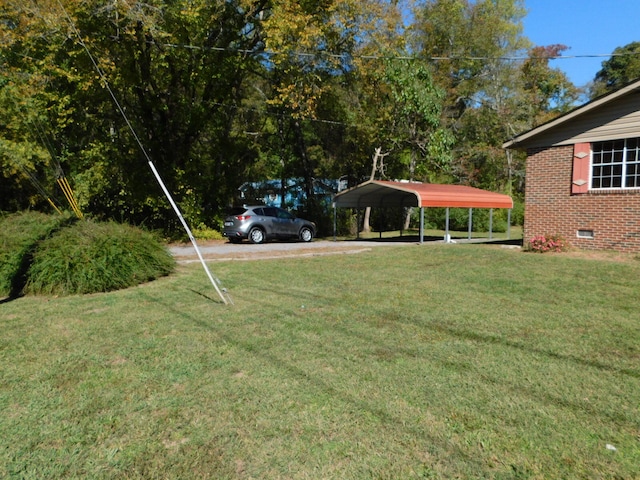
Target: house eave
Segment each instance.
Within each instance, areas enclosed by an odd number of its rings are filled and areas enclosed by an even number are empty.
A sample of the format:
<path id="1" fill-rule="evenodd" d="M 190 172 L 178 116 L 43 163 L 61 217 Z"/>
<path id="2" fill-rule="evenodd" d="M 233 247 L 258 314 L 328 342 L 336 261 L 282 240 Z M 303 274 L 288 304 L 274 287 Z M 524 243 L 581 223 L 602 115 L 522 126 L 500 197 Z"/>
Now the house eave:
<path id="1" fill-rule="evenodd" d="M 581 106 L 574 109 L 567 113 L 525 132 L 502 144 L 502 148 L 523 150 L 540 137 L 548 133 L 555 128 L 600 107 L 605 104 L 632 93 L 636 92 L 640 92 L 640 80 L 636 80 L 619 89 L 614 92 L 599 97 Z"/>

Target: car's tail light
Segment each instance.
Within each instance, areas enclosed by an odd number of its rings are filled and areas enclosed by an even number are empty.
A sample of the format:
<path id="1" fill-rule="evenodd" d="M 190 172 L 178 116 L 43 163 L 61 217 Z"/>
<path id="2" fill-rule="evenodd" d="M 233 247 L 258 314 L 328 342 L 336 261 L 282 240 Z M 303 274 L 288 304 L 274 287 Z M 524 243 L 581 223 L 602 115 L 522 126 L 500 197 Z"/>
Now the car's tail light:
<path id="1" fill-rule="evenodd" d="M 239 215 L 235 217 L 237 220 L 242 221 L 250 219 L 252 217 L 249 215 Z"/>

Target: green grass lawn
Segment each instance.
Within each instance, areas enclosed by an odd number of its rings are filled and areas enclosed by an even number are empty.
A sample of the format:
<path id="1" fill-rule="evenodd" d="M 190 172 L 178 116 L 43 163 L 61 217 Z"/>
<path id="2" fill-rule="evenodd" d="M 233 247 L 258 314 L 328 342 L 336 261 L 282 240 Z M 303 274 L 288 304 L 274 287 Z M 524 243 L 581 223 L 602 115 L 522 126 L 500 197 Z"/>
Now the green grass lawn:
<path id="1" fill-rule="evenodd" d="M 640 260 L 586 259 L 564 254 L 537 255 L 488 245 L 389 245 L 358 254 L 211 264 L 233 296 L 236 306 L 222 306 L 199 264 L 180 267 L 177 274 L 148 284 L 114 293 L 58 298 L 26 297 L 0 305 L 0 478 L 408 479 L 412 478 L 573 479 L 640 479 Z"/>

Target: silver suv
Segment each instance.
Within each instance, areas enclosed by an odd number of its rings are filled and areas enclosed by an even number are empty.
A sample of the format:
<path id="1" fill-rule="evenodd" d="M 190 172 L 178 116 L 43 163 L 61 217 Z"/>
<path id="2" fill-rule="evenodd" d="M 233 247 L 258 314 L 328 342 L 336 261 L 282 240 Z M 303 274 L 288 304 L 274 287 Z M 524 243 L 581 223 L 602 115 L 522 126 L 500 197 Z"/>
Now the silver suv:
<path id="1" fill-rule="evenodd" d="M 315 235 L 316 225 L 312 222 L 298 218 L 282 208 L 261 205 L 257 206 L 232 207 L 229 217 L 225 217 L 223 233 L 232 243 L 240 243 L 244 238 L 255 244 L 259 244 L 271 239 L 296 238 L 304 242 L 310 242 Z"/>

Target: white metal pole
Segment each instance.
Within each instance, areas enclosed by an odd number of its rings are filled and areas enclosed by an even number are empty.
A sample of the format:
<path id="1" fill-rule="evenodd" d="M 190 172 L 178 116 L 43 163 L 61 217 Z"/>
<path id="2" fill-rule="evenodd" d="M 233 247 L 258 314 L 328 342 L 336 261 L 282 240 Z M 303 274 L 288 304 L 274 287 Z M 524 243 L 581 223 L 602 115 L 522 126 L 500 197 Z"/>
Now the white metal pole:
<path id="1" fill-rule="evenodd" d="M 489 230 L 489 240 L 491 240 L 493 235 L 492 228 L 493 230 L 493 208 L 491 208 L 490 211 Z"/>
<path id="2" fill-rule="evenodd" d="M 186 221 L 182 215 L 180 210 L 166 187 L 155 166 L 150 159 L 148 162 L 153 173 L 179 219 L 189 238 L 204 269 L 210 281 L 225 305 L 229 303 L 218 284 L 218 281 L 214 278 L 207 265 L 203 257 L 195 239 Z"/>
<path id="3" fill-rule="evenodd" d="M 446 210 L 446 217 L 445 236 L 445 243 L 450 243 L 449 225 L 450 211 L 449 207 L 447 207 Z"/>
<path id="4" fill-rule="evenodd" d="M 203 258 L 193 235 L 182 215 L 156 169 L 150 157 L 137 134 L 111 87 L 104 73 L 89 50 L 82 37 L 61 2 L 57 2 L 64 12 L 80 44 L 84 49 L 88 55 L 94 67 L 128 127 L 143 154 L 147 160 L 150 167 L 155 177 L 174 210 L 191 241 L 198 256 L 212 284 L 225 305 L 229 303 L 208 268 Z"/>
<path id="5" fill-rule="evenodd" d="M 337 240 L 337 206 L 335 200 L 333 203 L 333 241 L 336 242 Z"/>

